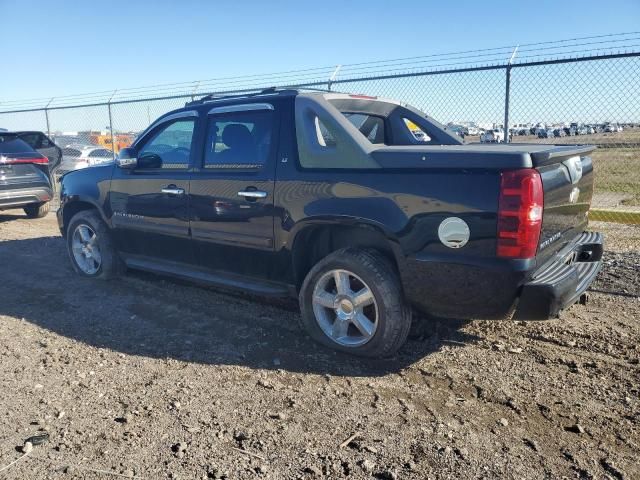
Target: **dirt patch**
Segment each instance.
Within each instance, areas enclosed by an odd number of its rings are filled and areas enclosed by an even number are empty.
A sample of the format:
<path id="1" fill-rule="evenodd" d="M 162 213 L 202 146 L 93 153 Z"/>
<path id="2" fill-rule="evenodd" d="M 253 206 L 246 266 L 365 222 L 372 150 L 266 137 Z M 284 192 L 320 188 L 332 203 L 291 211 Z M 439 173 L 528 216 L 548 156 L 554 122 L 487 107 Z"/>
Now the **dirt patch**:
<path id="1" fill-rule="evenodd" d="M 0 469 L 21 457 L 24 439 L 46 431 L 49 439 L 0 474 L 0 478 L 107 478 L 105 472 L 144 478 L 275 478 L 423 479 L 428 478 L 639 478 L 640 449 L 640 327 L 639 228 L 594 224 L 608 235 L 605 265 L 586 306 L 573 306 L 557 320 L 533 323 L 506 321 L 424 321 L 398 356 L 384 361 L 363 361 L 319 347 L 298 330 L 296 304 L 228 294 L 159 277 L 132 273 L 117 281 L 105 283 L 81 279 L 72 272 L 52 214 L 41 220 L 28 220 L 18 213 L 0 215 Z"/>

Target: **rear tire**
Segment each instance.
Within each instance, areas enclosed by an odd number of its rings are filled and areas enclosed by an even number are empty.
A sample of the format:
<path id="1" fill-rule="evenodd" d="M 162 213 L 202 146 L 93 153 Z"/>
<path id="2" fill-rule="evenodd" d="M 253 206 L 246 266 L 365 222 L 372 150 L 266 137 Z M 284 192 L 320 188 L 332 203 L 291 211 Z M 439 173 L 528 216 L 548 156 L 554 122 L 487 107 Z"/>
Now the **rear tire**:
<path id="1" fill-rule="evenodd" d="M 50 206 L 49 202 L 44 202 L 42 203 L 29 204 L 23 208 L 23 209 L 28 218 L 32 218 L 32 219 L 45 217 L 50 211 Z"/>
<path id="2" fill-rule="evenodd" d="M 69 223 L 66 236 L 68 253 L 74 270 L 81 276 L 106 280 L 117 277 L 124 271 L 124 265 L 116 250 L 108 227 L 96 211 L 90 210 L 84 210 L 73 216 Z"/>
<path id="3" fill-rule="evenodd" d="M 299 296 L 301 311 L 301 325 L 313 339 L 324 345 L 343 352 L 365 357 L 386 357 L 396 353 L 406 340 L 411 326 L 411 310 L 404 300 L 399 277 L 390 262 L 378 252 L 353 248 L 346 248 L 334 252 L 321 260 L 310 270 L 303 283 Z"/>

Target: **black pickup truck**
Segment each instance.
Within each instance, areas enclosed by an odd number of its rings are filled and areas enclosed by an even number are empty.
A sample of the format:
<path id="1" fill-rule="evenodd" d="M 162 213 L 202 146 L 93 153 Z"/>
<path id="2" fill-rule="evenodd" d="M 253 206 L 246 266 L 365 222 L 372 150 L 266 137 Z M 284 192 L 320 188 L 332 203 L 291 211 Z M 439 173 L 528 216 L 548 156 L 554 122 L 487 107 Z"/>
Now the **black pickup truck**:
<path id="1" fill-rule="evenodd" d="M 58 220 L 75 271 L 86 277 L 110 278 L 129 267 L 264 295 L 298 296 L 303 326 L 312 337 L 328 346 L 363 356 L 385 356 L 394 353 L 408 337 L 413 309 L 443 317 L 497 319 L 547 319 L 579 300 L 600 269 L 603 244 L 602 234 L 585 231 L 593 188 L 592 147 L 512 144 L 463 144 L 455 134 L 420 111 L 399 102 L 360 95 L 270 89 L 259 94 L 222 98 L 208 97 L 160 117 L 111 163 L 66 174 L 62 179 Z"/>

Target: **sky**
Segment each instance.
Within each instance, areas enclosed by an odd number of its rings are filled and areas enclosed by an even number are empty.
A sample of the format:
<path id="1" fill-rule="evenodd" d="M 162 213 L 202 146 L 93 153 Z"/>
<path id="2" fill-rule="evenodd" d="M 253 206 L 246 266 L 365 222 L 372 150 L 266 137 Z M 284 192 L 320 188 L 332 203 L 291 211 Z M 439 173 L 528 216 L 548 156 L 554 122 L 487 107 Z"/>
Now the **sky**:
<path id="1" fill-rule="evenodd" d="M 4 47 L 0 77 L 0 102 L 67 95 L 239 75 L 248 75 L 469 50 L 640 30 L 640 0 L 603 1 L 599 0 L 558 0 L 470 2 L 465 0 L 445 1 L 324 0 L 320 1 L 244 0 L 179 0 L 136 0 L 78 1 L 0 0 L 0 38 Z M 467 77 L 463 88 L 484 88 L 493 99 L 491 106 L 482 105 L 482 116 L 500 117 L 486 112 L 500 112 L 504 102 L 502 98 L 503 76 L 487 74 L 487 78 Z M 136 123 L 143 124 L 168 109 L 168 105 L 158 105 L 136 113 Z M 91 123 L 70 112 L 64 129 Z M 449 109 L 443 114 L 461 120 L 470 118 L 475 113 Z M 450 88 L 425 79 L 423 87 L 451 93 Z M 385 92 L 367 92 L 394 96 L 396 89 L 390 82 Z M 378 85 L 357 85 L 358 90 L 376 90 Z M 544 103 L 554 103 L 554 98 L 545 98 Z"/>
<path id="2" fill-rule="evenodd" d="M 253 0 L 179 0 L 136 0 L 74 1 L 0 0 L 0 36 L 3 46 L 3 73 L 0 77 L 0 100 L 36 98 L 254 73 L 272 72 L 481 48 L 640 30 L 640 0 L 607 1 L 599 0 L 474 1 L 320 0 L 311 1 Z"/>

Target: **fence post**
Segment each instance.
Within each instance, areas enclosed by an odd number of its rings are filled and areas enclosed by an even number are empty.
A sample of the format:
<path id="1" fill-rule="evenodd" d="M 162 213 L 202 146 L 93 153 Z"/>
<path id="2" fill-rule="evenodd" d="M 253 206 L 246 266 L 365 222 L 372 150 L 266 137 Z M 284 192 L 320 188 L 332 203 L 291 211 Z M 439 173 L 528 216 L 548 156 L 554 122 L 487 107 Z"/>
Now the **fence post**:
<path id="1" fill-rule="evenodd" d="M 46 121 L 47 135 L 50 139 L 51 136 L 50 131 L 50 125 L 49 121 L 48 108 L 46 108 L 44 109 L 45 117 Z"/>
<path id="2" fill-rule="evenodd" d="M 50 125 L 48 112 L 48 108 L 51 102 L 53 101 L 54 97 L 52 97 L 47 104 L 44 109 L 45 115 L 46 124 L 47 130 L 47 135 L 50 139 L 51 136 L 50 131 Z"/>
<path id="3" fill-rule="evenodd" d="M 506 71 L 506 79 L 505 96 L 504 119 L 504 125 L 503 129 L 504 133 L 504 142 L 509 144 L 509 114 L 510 92 L 511 66 L 507 64 Z"/>
<path id="4" fill-rule="evenodd" d="M 110 100 L 107 106 L 108 108 L 109 126 L 112 150 L 112 154 L 114 161 L 116 157 L 115 151 L 115 147 L 113 130 L 112 117 L 111 107 L 111 103 Z"/>
<path id="5" fill-rule="evenodd" d="M 332 85 L 335 80 L 342 65 L 337 65 L 334 71 L 331 76 L 328 80 L 327 83 L 327 87 L 328 91 L 332 91 L 331 90 Z"/>
<path id="6" fill-rule="evenodd" d="M 116 94 L 117 90 L 116 88 L 112 94 L 107 103 L 108 110 L 109 126 L 111 142 L 111 147 L 113 160 L 115 161 L 116 155 L 116 149 L 114 141 L 113 125 L 112 120 L 111 102 L 113 97 Z"/>
<path id="7" fill-rule="evenodd" d="M 193 103 L 195 95 L 197 90 L 198 90 L 200 83 L 200 81 L 196 81 L 198 82 L 195 82 L 194 88 L 191 94 L 191 100 Z"/>
<path id="8" fill-rule="evenodd" d="M 503 128 L 504 136 L 504 143 L 509 143 L 509 119 L 510 97 L 510 91 L 511 75 L 512 63 L 516 55 L 519 46 L 516 46 L 510 58 L 505 71 L 506 73 L 505 78 L 506 82 L 505 89 L 505 99 L 504 122 Z"/>

